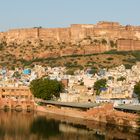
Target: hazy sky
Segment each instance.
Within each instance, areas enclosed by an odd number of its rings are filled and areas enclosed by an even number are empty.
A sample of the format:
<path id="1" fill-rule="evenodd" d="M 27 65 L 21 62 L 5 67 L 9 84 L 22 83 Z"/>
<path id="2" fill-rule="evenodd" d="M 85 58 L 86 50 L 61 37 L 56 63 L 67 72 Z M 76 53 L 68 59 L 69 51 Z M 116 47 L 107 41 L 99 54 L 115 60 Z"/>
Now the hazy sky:
<path id="1" fill-rule="evenodd" d="M 40 26 L 45 27 L 65 27 L 70 25 L 71 24 L 79 23 L 80 24 L 85 23 L 90 24 L 94 24 L 99 21 L 117 21 L 124 25 L 129 24 L 136 25 L 140 25 L 140 0 L 0 0 L 0 31 L 8 30 L 9 29 L 13 28 L 34 27 Z"/>

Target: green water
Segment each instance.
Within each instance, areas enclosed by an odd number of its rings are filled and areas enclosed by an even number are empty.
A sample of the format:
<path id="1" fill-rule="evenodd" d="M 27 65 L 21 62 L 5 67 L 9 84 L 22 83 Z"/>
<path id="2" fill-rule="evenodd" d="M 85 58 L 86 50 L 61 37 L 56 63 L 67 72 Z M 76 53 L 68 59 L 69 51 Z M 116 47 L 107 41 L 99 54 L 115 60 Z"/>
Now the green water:
<path id="1" fill-rule="evenodd" d="M 0 111 L 0 140 L 118 140 L 116 139 L 123 140 L 137 140 L 139 139 L 138 132 L 136 132 L 128 128 L 111 126 L 111 125 L 98 124 L 94 122 L 87 122 L 79 121 L 74 119 L 70 119 L 62 117 L 59 117 L 55 115 L 42 114 L 33 112 L 20 112 L 12 111 L 14 112 L 8 111 L 9 112 Z"/>

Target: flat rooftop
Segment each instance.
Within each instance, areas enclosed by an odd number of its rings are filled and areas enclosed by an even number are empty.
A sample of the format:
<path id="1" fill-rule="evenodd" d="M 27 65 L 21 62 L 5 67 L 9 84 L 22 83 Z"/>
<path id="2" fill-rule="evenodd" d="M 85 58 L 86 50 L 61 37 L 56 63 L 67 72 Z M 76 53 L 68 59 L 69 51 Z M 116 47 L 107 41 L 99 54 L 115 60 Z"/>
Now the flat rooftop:
<path id="1" fill-rule="evenodd" d="M 140 112 L 140 104 L 138 105 L 133 105 L 130 104 L 126 105 L 120 105 L 113 108 L 115 109 L 120 110 L 131 111 L 135 111 L 133 112 L 137 111 L 135 112 Z"/>
<path id="2" fill-rule="evenodd" d="M 64 107 L 78 108 L 85 109 L 93 108 L 99 106 L 99 104 L 95 103 L 79 103 L 69 102 L 65 102 L 51 101 L 45 100 L 47 101 L 42 100 L 44 101 L 39 101 L 39 102 L 47 104 L 59 106 Z"/>

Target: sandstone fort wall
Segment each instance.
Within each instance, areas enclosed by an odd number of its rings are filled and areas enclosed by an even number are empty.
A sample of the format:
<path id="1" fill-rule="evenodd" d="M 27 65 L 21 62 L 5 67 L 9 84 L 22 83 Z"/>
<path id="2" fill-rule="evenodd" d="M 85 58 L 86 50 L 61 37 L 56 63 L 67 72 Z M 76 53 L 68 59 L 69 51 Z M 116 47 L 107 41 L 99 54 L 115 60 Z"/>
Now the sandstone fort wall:
<path id="1" fill-rule="evenodd" d="M 4 37 L 5 38 L 7 43 L 14 42 L 21 43 L 26 40 L 31 40 L 29 41 L 36 40 L 42 40 L 48 43 L 55 44 L 61 43 L 64 42 L 67 44 L 69 43 L 73 44 L 77 44 L 82 40 L 89 37 L 93 39 L 96 38 L 104 38 L 108 40 L 118 40 L 117 42 L 117 46 L 118 46 L 117 50 L 121 51 L 134 50 L 140 50 L 140 41 L 139 43 L 140 37 L 140 26 L 129 26 L 131 25 L 123 26 L 121 25 L 117 22 L 100 22 L 96 24 L 72 24 L 70 27 L 66 28 L 44 28 L 38 27 L 26 29 L 15 29 L 2 33 L 0 33 L 0 39 L 1 41 Z M 81 51 L 78 53 L 84 53 L 103 52 L 110 49 L 106 46 L 98 46 L 95 48 L 91 48 L 88 44 L 83 46 L 85 51 Z M 74 52 L 74 50 L 70 52 Z"/>

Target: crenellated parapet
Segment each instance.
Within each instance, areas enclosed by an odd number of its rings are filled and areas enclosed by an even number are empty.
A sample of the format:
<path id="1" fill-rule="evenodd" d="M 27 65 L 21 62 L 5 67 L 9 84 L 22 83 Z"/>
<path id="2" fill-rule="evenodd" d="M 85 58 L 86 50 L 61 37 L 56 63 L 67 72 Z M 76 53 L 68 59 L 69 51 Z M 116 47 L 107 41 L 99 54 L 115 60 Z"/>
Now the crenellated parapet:
<path id="1" fill-rule="evenodd" d="M 134 37 L 140 38 L 140 37 L 138 34 L 140 31 L 140 26 L 134 27 L 136 26 L 129 26 L 131 25 L 123 26 L 121 25 L 117 22 L 107 22 L 103 21 L 96 24 L 72 24 L 70 27 L 66 28 L 43 28 L 39 27 L 23 29 L 13 29 L 3 33 L 0 33 L 0 38 L 5 35 L 8 41 L 18 40 L 16 39 L 23 41 L 21 40 L 32 39 L 37 39 L 39 38 L 44 40 L 51 41 L 57 40 L 59 42 L 66 42 L 77 41 L 81 39 L 85 38 L 88 36 L 94 37 L 99 36 L 105 36 L 109 38 L 132 38 L 130 39 L 136 38 Z"/>

